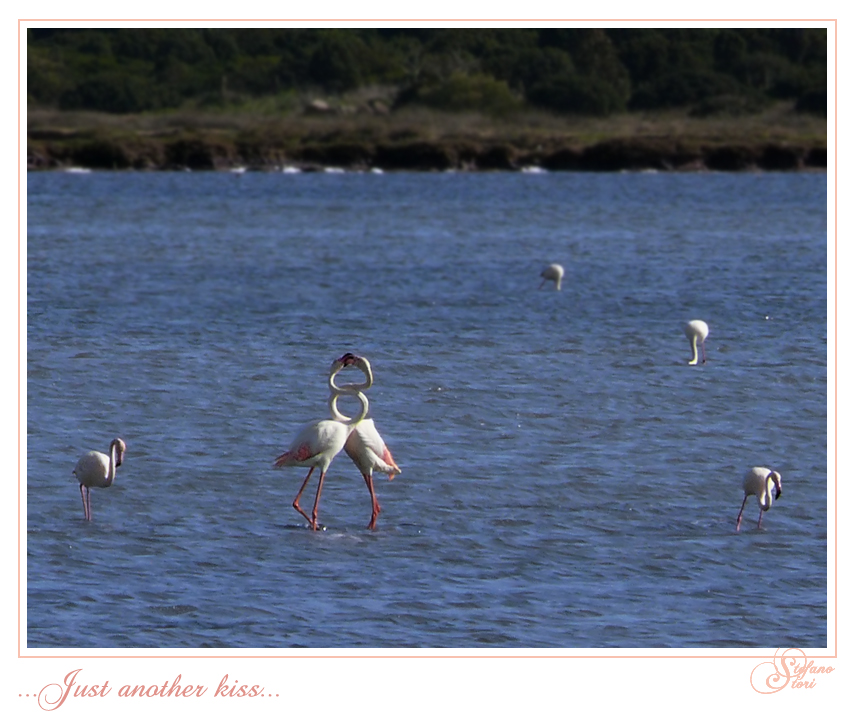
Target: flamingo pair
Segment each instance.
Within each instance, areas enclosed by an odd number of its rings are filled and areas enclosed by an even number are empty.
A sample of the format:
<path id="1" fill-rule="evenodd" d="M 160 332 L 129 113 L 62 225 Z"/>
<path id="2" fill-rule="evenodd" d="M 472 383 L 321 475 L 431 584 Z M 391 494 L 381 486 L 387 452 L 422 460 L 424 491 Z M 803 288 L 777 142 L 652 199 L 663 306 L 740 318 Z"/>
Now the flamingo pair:
<path id="1" fill-rule="evenodd" d="M 327 419 L 308 424 L 295 437 L 288 450 L 276 459 L 275 467 L 299 466 L 309 468 L 309 472 L 303 482 L 292 505 L 309 523 L 313 530 L 318 530 L 318 508 L 326 472 L 334 458 L 344 449 L 362 474 L 371 496 L 372 513 L 368 528 L 374 531 L 378 515 L 381 510 L 373 484 L 373 473 L 375 469 L 388 475 L 391 480 L 400 470 L 371 419 L 365 419 L 368 412 L 369 403 L 363 392 L 373 386 L 373 373 L 368 359 L 348 353 L 333 362 L 328 380 L 330 395 L 328 402 L 332 419 Z M 300 506 L 299 500 L 316 466 L 321 469 L 311 518 Z M 361 384 L 336 385 L 335 378 L 342 369 L 352 366 L 358 368 L 365 374 L 366 380 Z M 337 399 L 343 395 L 351 395 L 357 398 L 361 406 L 359 414 L 353 419 L 342 415 L 337 406 Z"/>

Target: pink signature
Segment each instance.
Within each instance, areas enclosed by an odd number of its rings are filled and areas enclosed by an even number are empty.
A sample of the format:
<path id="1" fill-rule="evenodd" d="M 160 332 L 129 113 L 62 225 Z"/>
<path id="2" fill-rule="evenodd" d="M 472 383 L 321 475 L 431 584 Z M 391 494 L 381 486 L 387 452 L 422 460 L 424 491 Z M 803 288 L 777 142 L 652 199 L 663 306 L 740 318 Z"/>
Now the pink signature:
<path id="1" fill-rule="evenodd" d="M 816 683 L 815 675 L 832 673 L 835 668 L 828 666 L 815 666 L 813 658 L 809 662 L 803 651 L 797 648 L 790 648 L 783 650 L 777 650 L 772 661 L 759 664 L 752 671 L 750 679 L 752 688 L 758 693 L 767 694 L 777 693 L 788 686 L 792 688 L 813 688 Z"/>

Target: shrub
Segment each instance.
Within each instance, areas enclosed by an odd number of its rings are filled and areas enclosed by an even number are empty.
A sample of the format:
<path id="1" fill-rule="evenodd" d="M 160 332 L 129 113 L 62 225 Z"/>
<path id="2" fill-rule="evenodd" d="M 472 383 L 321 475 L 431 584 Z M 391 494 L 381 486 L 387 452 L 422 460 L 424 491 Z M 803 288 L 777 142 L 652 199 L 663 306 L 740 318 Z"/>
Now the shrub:
<path id="1" fill-rule="evenodd" d="M 635 109 L 652 109 L 684 106 L 696 103 L 705 97 L 717 96 L 738 95 L 741 90 L 738 83 L 730 77 L 711 71 L 690 70 L 671 72 L 648 83 L 642 84 L 631 99 L 630 106 Z"/>
<path id="2" fill-rule="evenodd" d="M 498 81 L 491 76 L 483 74 L 466 75 L 460 72 L 454 72 L 447 80 L 441 83 L 417 89 L 403 98 L 434 108 L 447 111 L 479 111 L 489 114 L 497 115 L 510 112 L 520 107 L 520 101 L 512 92 L 505 81 Z"/>
<path id="3" fill-rule="evenodd" d="M 529 100 L 534 104 L 553 111 L 593 115 L 603 115 L 624 110 L 625 104 L 621 94 L 612 87 L 600 84 L 592 79 L 573 74 L 551 78 L 533 85 L 528 94 Z"/>

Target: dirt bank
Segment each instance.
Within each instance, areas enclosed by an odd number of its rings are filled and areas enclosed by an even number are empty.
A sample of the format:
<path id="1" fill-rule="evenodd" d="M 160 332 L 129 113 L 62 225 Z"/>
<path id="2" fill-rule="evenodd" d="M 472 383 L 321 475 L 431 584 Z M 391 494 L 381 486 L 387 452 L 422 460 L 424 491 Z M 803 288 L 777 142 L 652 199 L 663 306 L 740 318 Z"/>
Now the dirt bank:
<path id="1" fill-rule="evenodd" d="M 246 115 L 200 115 L 122 116 L 31 113 L 28 123 L 27 165 L 31 171 L 81 167 L 106 170 L 226 170 L 238 167 L 262 171 L 275 171 L 290 167 L 308 171 L 337 167 L 349 170 L 486 171 L 537 168 L 553 171 L 608 171 L 649 169 L 667 171 L 719 170 L 723 171 L 823 169 L 826 165 L 825 121 L 783 111 L 771 115 L 729 120 L 698 120 L 676 115 L 657 118 L 627 116 L 598 120 L 535 116 L 498 121 L 476 116 L 430 114 L 342 118 L 275 118 Z"/>

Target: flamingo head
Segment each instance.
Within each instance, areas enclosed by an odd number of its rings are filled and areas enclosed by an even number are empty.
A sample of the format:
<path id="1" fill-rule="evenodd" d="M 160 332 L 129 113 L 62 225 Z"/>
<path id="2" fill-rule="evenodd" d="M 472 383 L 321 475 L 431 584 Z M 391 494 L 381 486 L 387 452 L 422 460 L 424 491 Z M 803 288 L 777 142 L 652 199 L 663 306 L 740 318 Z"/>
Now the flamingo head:
<path id="1" fill-rule="evenodd" d="M 354 365 L 356 360 L 358 359 L 357 355 L 350 352 L 347 352 L 333 362 L 333 367 L 340 363 L 339 369 L 348 366 Z"/>
<path id="2" fill-rule="evenodd" d="M 122 463 L 124 454 L 127 448 L 125 442 L 119 438 L 115 438 L 111 443 L 111 449 L 115 448 L 116 454 L 116 467 L 119 467 Z"/>
<path id="3" fill-rule="evenodd" d="M 771 471 L 768 477 L 772 481 L 773 485 L 773 491 L 775 500 L 781 497 L 782 493 L 781 475 L 776 471 Z"/>
<path id="4" fill-rule="evenodd" d="M 342 369 L 349 367 L 355 367 L 362 371 L 366 377 L 365 383 L 357 387 L 366 389 L 371 387 L 373 383 L 373 373 L 369 361 L 365 358 L 349 352 L 333 362 L 331 369 L 331 374 L 335 374 Z M 345 385 L 348 387 L 352 385 Z"/>

